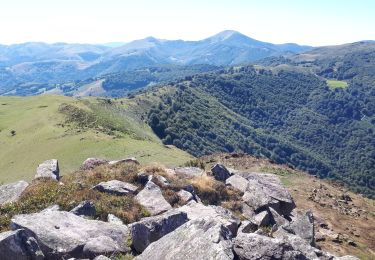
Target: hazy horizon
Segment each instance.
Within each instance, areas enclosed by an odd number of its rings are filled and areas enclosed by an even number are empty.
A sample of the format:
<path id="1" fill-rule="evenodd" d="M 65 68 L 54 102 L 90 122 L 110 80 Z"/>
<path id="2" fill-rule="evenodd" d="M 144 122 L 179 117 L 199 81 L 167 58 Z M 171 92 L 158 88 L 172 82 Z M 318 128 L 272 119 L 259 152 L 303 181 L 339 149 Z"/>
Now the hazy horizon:
<path id="1" fill-rule="evenodd" d="M 57 0 L 5 0 L 0 3 L 0 44 L 6 45 L 29 42 L 97 44 L 104 44 L 116 42 L 124 43 L 152 36 L 159 39 L 176 40 L 201 40 L 225 30 L 234 30 L 257 40 L 278 44 L 287 43 L 294 43 L 313 46 L 334 45 L 367 40 L 375 40 L 373 29 L 375 18 L 372 13 L 375 8 L 375 1 L 367 0 L 354 1 L 350 0 L 318 0 L 314 1 L 288 0 L 281 1 L 275 0 L 258 1 L 254 0 L 214 0 L 200 1 L 196 0 L 184 1 L 161 0 L 157 1 L 143 0 L 136 1 L 118 0 L 82 0 L 78 1 L 70 0 L 61 1 Z"/>

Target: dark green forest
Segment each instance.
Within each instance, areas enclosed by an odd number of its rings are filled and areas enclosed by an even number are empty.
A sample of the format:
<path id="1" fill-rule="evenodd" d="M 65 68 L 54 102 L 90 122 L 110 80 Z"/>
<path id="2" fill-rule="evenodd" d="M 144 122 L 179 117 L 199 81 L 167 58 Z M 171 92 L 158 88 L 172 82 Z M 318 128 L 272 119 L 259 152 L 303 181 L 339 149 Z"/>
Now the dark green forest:
<path id="1" fill-rule="evenodd" d="M 313 74 L 285 70 L 261 69 L 250 66 L 239 66 L 215 72 L 197 75 L 168 86 L 154 90 L 154 95 L 159 95 L 161 101 L 149 109 L 148 122 L 156 134 L 167 144 L 172 144 L 197 156 L 223 151 L 227 152 L 242 151 L 257 156 L 266 157 L 278 163 L 283 163 L 322 177 L 339 180 L 346 184 L 353 190 L 375 199 L 375 90 L 369 78 L 361 81 L 352 74 L 349 87 L 345 89 L 330 89 L 323 78 Z"/>

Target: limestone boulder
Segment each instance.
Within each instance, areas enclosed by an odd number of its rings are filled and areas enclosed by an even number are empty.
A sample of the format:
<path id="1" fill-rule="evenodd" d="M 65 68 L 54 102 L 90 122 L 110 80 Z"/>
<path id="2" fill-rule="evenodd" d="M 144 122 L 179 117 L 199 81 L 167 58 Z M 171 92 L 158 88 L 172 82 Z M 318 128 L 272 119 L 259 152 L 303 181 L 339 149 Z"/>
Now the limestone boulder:
<path id="1" fill-rule="evenodd" d="M 163 196 L 161 189 L 156 184 L 149 180 L 143 190 L 138 193 L 135 197 L 135 200 L 141 205 L 147 209 L 151 214 L 152 215 L 157 215 L 172 209 L 171 205 L 167 202 Z"/>
<path id="2" fill-rule="evenodd" d="M 0 205 L 2 205 L 8 203 L 15 202 L 18 200 L 22 193 L 29 185 L 27 182 L 22 180 L 23 181 L 18 181 L 13 183 L 2 185 L 0 187 Z"/>
<path id="3" fill-rule="evenodd" d="M 203 260 L 231 260 L 235 258 L 232 249 L 232 232 L 216 219 L 208 217 L 201 219 L 197 219 L 189 221 L 172 232 L 164 236 L 147 247 L 142 254 L 135 258 L 138 260 L 162 259 L 167 260 L 194 260 L 198 259 Z"/>
<path id="4" fill-rule="evenodd" d="M 45 211 L 39 213 L 19 215 L 14 216 L 11 221 L 11 226 L 13 230 L 20 229 L 24 229 L 28 235 L 35 236 L 42 251 L 46 258 L 51 259 L 58 259 L 70 257 L 82 258 L 86 253 L 85 246 L 92 248 L 92 244 L 105 239 L 102 237 L 108 237 L 107 241 L 111 240 L 116 252 L 127 253 L 130 249 L 125 245 L 130 236 L 129 229 L 124 225 L 122 226 L 95 220 L 89 220 L 78 216 L 72 213 L 63 211 Z M 98 255 L 110 253 L 107 246 L 103 252 L 95 251 Z"/>
<path id="5" fill-rule="evenodd" d="M 57 181 L 60 179 L 59 172 L 59 167 L 58 160 L 57 159 L 53 159 L 45 161 L 38 166 L 34 179 L 41 178 L 49 178 Z"/>

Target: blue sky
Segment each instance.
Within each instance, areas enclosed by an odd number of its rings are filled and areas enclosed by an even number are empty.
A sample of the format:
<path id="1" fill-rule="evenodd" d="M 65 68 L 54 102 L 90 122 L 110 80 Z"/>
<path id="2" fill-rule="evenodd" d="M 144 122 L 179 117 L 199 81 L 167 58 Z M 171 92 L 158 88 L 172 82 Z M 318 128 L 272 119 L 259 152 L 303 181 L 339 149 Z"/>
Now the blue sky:
<path id="1" fill-rule="evenodd" d="M 91 43 L 125 42 L 150 36 L 166 39 L 174 39 L 195 40 L 202 39 L 227 29 L 236 30 L 258 40 L 276 43 L 294 42 L 316 46 L 338 44 L 363 40 L 375 40 L 375 0 L 183 0 L 48 0 L 0 0 L 0 43 L 7 44 L 31 41 Z"/>

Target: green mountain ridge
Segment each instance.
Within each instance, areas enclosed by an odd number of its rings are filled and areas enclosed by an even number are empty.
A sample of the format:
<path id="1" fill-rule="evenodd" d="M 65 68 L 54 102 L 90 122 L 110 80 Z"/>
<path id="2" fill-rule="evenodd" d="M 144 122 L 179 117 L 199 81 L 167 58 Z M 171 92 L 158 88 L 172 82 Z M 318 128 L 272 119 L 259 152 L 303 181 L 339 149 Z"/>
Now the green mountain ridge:
<path id="1" fill-rule="evenodd" d="M 375 147 L 373 102 L 372 87 L 352 82 L 347 89 L 331 89 L 322 77 L 310 73 L 285 70 L 259 69 L 249 66 L 240 66 L 221 71 L 197 75 L 187 80 L 161 88 L 157 88 L 152 92 L 146 91 L 137 98 L 137 106 L 143 107 L 144 114 L 155 133 L 167 144 L 172 144 L 197 156 L 220 151 L 227 152 L 238 151 L 269 158 L 278 163 L 283 163 L 325 178 L 339 179 L 355 190 L 373 198 L 374 194 Z"/>

